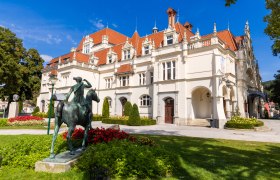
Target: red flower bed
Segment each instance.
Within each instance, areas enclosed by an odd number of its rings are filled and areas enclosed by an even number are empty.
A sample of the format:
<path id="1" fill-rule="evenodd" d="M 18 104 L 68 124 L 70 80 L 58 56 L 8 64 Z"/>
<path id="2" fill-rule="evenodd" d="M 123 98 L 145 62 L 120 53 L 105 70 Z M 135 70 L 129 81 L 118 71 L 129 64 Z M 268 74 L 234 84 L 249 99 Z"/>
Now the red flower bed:
<path id="1" fill-rule="evenodd" d="M 40 121 L 45 120 L 43 118 L 35 116 L 16 116 L 18 117 L 10 118 L 9 117 L 8 122 L 23 121 Z"/>
<path id="2" fill-rule="evenodd" d="M 125 139 L 129 139 L 134 140 L 129 134 L 123 131 L 112 129 L 97 128 L 95 129 L 90 129 L 88 133 L 88 142 L 92 144 L 98 144 L 96 143 L 106 142 L 106 143 L 114 139 L 118 139 L 120 140 Z M 76 128 L 73 133 L 72 135 L 72 139 L 79 140 L 79 139 L 83 139 L 84 134 L 84 130 L 81 128 Z M 62 135 L 64 139 L 66 139 L 68 132 L 64 132 Z"/>

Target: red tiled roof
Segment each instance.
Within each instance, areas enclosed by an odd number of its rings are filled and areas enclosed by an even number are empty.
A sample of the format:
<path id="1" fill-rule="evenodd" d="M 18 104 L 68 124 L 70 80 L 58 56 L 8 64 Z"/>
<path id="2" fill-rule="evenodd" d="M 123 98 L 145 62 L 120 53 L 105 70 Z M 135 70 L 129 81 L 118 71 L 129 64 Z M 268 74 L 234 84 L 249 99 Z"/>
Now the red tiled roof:
<path id="1" fill-rule="evenodd" d="M 125 41 L 127 37 L 127 36 L 124 35 L 109 28 L 105 28 L 101 30 L 89 35 L 92 39 L 93 37 L 93 42 L 94 44 L 98 44 L 102 43 L 102 37 L 103 35 L 107 35 L 108 36 L 108 40 L 110 44 L 115 44 L 113 45 L 119 44 Z M 77 48 L 77 51 L 81 51 L 83 47 L 83 43 L 85 39 L 84 37 L 80 42 Z"/>
<path id="2" fill-rule="evenodd" d="M 51 60 L 49 64 L 47 65 L 53 66 L 56 62 L 57 64 L 60 58 L 62 63 L 63 63 L 67 60 L 72 61 L 74 56 L 74 52 L 71 52 L 70 53 L 57 57 Z M 88 63 L 89 61 L 89 55 L 78 52 L 75 52 L 76 53 L 76 57 L 75 59 L 79 62 Z"/>
<path id="3" fill-rule="evenodd" d="M 51 70 L 50 74 L 48 75 L 53 75 L 57 76 L 57 70 Z"/>
<path id="4" fill-rule="evenodd" d="M 132 65 L 130 64 L 123 64 L 125 65 L 121 65 L 117 70 L 117 73 L 120 74 L 125 73 L 129 73 L 133 72 L 132 67 Z"/>
<path id="5" fill-rule="evenodd" d="M 237 49 L 237 45 L 234 37 L 231 32 L 227 30 L 225 30 L 217 32 L 217 34 L 218 38 L 219 38 L 225 43 L 227 48 L 231 49 L 232 51 L 236 51 Z M 209 34 L 201 37 L 204 39 L 211 38 L 213 35 L 214 34 Z"/>

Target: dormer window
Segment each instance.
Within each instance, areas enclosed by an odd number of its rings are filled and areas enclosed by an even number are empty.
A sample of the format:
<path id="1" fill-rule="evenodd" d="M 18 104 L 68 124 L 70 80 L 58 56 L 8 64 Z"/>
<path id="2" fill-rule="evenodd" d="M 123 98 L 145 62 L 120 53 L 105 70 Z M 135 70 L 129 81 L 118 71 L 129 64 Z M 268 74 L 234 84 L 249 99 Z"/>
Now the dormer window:
<path id="1" fill-rule="evenodd" d="M 144 54 L 146 55 L 150 53 L 150 49 L 148 45 L 146 46 L 144 46 Z"/>
<path id="2" fill-rule="evenodd" d="M 93 40 L 88 34 L 85 38 L 84 42 L 83 43 L 83 53 L 88 54 L 90 53 L 90 49 L 93 45 Z"/>
<path id="3" fill-rule="evenodd" d="M 125 61 L 126 59 L 130 59 L 131 55 L 130 57 L 130 49 L 126 50 L 124 50 L 124 57 Z"/>
<path id="4" fill-rule="evenodd" d="M 88 54 L 90 51 L 90 45 L 89 44 L 85 44 L 84 46 L 84 50 L 83 48 L 85 54 Z"/>
<path id="5" fill-rule="evenodd" d="M 173 44 L 173 35 L 168 35 L 167 38 L 167 45 L 169 45 Z"/>
<path id="6" fill-rule="evenodd" d="M 113 62 L 112 56 L 110 54 L 108 57 L 108 62 L 111 63 Z"/>

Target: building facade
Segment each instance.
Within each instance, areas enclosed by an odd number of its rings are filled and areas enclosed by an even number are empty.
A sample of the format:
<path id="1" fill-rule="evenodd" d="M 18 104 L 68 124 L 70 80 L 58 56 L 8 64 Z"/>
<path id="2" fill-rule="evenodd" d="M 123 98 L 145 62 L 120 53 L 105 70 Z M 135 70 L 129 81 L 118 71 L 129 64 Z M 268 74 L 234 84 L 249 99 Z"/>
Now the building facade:
<path id="1" fill-rule="evenodd" d="M 244 36 L 234 36 L 230 30 L 217 31 L 215 23 L 211 34 L 201 36 L 199 30 L 193 33 L 191 24 L 187 22 L 183 25 L 176 20 L 176 11 L 170 7 L 167 11 L 167 29 L 160 31 L 155 26 L 150 34 L 141 38 L 136 30 L 131 38 L 109 28 L 108 27 L 82 38 L 77 48 L 72 48 L 70 53 L 55 58 L 44 68 L 42 78 L 41 91 L 37 104 L 41 111 L 47 111 L 51 90 L 49 79 L 50 74 L 57 76 L 58 81 L 55 85 L 55 93 L 67 93 L 71 86 L 75 84 L 73 77 L 79 76 L 90 81 L 101 99 L 101 103 L 93 105 L 93 112 L 100 115 L 102 111 L 102 100 L 107 96 L 110 106 L 110 115 L 122 115 L 125 101 L 138 104 L 140 115 L 156 119 L 158 123 L 167 123 L 181 125 L 209 125 L 209 119 L 215 120 L 216 126 L 221 128 L 238 108 L 242 116 L 260 116 L 264 99 L 262 92 L 261 79 L 253 52 L 250 34 L 249 24 L 245 23 Z"/>

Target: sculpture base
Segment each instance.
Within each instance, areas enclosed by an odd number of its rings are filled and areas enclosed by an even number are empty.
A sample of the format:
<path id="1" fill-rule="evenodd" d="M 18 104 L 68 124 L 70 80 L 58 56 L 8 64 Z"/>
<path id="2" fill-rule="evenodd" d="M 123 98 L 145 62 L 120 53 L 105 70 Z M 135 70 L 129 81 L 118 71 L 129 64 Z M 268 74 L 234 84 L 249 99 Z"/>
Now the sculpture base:
<path id="1" fill-rule="evenodd" d="M 47 158 L 41 161 L 37 161 L 35 164 L 35 171 L 48 172 L 55 173 L 59 173 L 69 171 L 73 165 L 74 165 L 78 158 L 82 153 L 83 152 L 82 149 L 77 149 L 74 155 L 71 155 L 69 151 L 64 152 L 57 155 L 56 155 L 54 159 Z"/>

